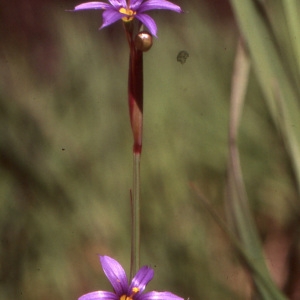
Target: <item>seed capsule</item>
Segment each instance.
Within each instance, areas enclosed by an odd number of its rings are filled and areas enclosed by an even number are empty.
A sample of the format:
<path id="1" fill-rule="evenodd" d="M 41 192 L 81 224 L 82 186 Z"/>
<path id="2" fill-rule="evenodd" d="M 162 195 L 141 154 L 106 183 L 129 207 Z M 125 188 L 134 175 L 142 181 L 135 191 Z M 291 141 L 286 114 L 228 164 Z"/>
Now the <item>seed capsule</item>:
<path id="1" fill-rule="evenodd" d="M 149 50 L 152 46 L 153 43 L 152 36 L 151 34 L 145 31 L 142 31 L 137 34 L 135 38 L 135 45 L 138 50 L 145 52 Z"/>

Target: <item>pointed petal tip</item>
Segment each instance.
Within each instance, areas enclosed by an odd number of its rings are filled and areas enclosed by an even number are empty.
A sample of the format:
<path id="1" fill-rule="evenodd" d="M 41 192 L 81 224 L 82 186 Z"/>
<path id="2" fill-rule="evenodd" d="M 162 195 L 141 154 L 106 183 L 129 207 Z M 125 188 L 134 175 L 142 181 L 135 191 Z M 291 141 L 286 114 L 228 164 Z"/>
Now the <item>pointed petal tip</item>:
<path id="1" fill-rule="evenodd" d="M 88 2 L 80 4 L 76 6 L 75 5 L 74 11 L 81 10 L 89 10 L 91 9 L 100 10 L 98 9 L 102 10 L 106 9 L 111 6 L 110 5 L 106 3 L 102 2 Z"/>
<path id="2" fill-rule="evenodd" d="M 144 291 L 147 285 L 152 279 L 154 275 L 154 270 L 151 268 L 147 266 L 144 266 L 140 268 L 132 280 L 132 281 L 129 288 L 131 289 L 134 287 L 138 287 L 141 294 Z"/>
<path id="3" fill-rule="evenodd" d="M 177 5 L 169 1 L 165 0 L 149 0 L 142 3 L 141 4 L 137 10 L 139 11 L 137 12 L 145 12 L 145 11 L 161 9 L 170 10 L 178 13 L 182 13 L 183 11 L 180 6 Z"/>
<path id="4" fill-rule="evenodd" d="M 128 288 L 128 280 L 125 272 L 123 268 L 119 262 L 112 258 L 108 256 L 100 256 L 100 260 L 102 267 L 103 271 L 113 287 L 115 292 L 118 296 L 121 296 Z"/>
<path id="5" fill-rule="evenodd" d="M 92 292 L 82 295 L 84 296 L 79 297 L 78 300 L 108 300 L 106 299 L 114 300 L 118 300 L 118 299 L 117 295 L 111 292 L 103 291 L 94 291 L 96 292 Z"/>
<path id="6" fill-rule="evenodd" d="M 145 300 L 162 300 L 160 299 L 167 300 L 184 300 L 184 298 L 178 296 L 170 292 L 162 292 L 152 291 L 144 294 L 142 299 Z"/>
<path id="7" fill-rule="evenodd" d="M 157 27 L 155 22 L 149 15 L 140 13 L 136 15 L 136 18 L 142 22 L 148 29 L 153 36 L 157 38 Z"/>

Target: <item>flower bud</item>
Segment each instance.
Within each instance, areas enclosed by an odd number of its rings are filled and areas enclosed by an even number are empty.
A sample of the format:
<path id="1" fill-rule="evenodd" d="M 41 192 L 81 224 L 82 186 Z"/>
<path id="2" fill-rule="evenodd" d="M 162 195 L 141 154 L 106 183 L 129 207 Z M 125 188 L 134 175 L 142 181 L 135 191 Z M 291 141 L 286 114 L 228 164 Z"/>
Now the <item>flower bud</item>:
<path id="1" fill-rule="evenodd" d="M 135 47 L 139 50 L 145 52 L 149 50 L 152 46 L 153 43 L 152 36 L 149 32 L 143 31 L 142 31 L 138 33 L 135 38 Z"/>

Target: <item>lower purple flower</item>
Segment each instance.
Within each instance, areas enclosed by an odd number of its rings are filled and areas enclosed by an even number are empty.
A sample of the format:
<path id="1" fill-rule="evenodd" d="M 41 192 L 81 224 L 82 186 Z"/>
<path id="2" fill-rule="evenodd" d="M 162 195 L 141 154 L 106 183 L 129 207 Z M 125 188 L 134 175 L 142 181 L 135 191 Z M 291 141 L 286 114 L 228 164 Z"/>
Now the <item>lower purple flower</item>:
<path id="1" fill-rule="evenodd" d="M 122 266 L 115 260 L 107 256 L 100 256 L 100 261 L 104 272 L 111 284 L 115 292 L 101 291 L 97 291 L 86 294 L 80 297 L 78 300 L 185 300 L 178 296 L 177 296 L 170 292 L 160 292 L 154 291 L 146 293 L 142 293 L 145 289 L 147 284 L 151 281 L 154 275 L 153 269 L 147 266 L 143 266 L 137 273 L 129 284 L 126 274 Z"/>

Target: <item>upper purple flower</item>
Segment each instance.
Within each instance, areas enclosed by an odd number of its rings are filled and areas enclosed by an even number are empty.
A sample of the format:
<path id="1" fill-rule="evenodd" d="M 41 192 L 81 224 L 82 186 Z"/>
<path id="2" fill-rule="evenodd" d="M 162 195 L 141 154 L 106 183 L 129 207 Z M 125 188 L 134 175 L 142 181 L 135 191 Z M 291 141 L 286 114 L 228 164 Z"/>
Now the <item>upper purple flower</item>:
<path id="1" fill-rule="evenodd" d="M 122 266 L 115 260 L 107 256 L 100 256 L 100 260 L 103 270 L 113 287 L 114 292 L 102 291 L 97 291 L 86 294 L 80 297 L 78 300 L 185 300 L 169 292 L 158 292 L 154 291 L 142 294 L 145 289 L 146 285 L 150 282 L 154 275 L 154 270 L 147 266 L 142 267 L 137 273 L 129 284 L 126 274 Z"/>
<path id="2" fill-rule="evenodd" d="M 161 9 L 165 9 L 174 11 L 180 13 L 182 12 L 181 8 L 177 5 L 165 0 L 128 0 L 130 1 L 122 0 L 108 0 L 110 4 L 103 2 L 91 2 L 83 3 L 75 7 L 74 11 L 80 10 L 97 9 L 104 10 L 103 15 L 103 23 L 100 29 L 101 29 L 121 19 L 125 22 L 129 22 L 135 18 L 142 22 L 149 30 L 152 35 L 156 36 L 157 31 L 157 27 L 155 21 L 151 17 L 144 13 L 145 12 L 150 10 Z"/>

